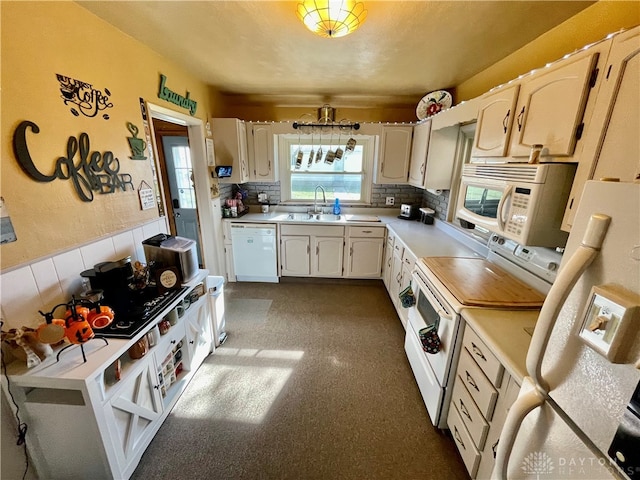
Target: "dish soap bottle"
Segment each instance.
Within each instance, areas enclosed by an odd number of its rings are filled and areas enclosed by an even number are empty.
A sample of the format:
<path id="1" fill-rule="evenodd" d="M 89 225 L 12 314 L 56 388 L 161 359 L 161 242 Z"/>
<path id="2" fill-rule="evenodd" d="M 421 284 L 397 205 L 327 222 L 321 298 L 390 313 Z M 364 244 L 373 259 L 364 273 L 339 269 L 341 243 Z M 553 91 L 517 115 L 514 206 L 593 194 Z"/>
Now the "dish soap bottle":
<path id="1" fill-rule="evenodd" d="M 333 214 L 335 215 L 339 215 L 341 211 L 340 202 L 339 203 L 339 198 L 335 198 L 335 200 L 333 208 Z"/>

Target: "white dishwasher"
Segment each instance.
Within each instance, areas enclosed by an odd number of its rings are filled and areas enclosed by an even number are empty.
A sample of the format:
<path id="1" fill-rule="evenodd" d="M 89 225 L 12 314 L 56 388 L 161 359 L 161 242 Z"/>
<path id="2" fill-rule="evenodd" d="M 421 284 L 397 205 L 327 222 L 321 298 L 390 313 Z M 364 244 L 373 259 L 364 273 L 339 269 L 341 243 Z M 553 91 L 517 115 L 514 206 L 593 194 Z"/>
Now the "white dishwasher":
<path id="1" fill-rule="evenodd" d="M 276 283 L 279 281 L 277 271 L 276 224 L 244 223 L 231 223 L 230 227 L 233 252 L 233 257 L 236 279 L 237 281 L 268 282 Z"/>

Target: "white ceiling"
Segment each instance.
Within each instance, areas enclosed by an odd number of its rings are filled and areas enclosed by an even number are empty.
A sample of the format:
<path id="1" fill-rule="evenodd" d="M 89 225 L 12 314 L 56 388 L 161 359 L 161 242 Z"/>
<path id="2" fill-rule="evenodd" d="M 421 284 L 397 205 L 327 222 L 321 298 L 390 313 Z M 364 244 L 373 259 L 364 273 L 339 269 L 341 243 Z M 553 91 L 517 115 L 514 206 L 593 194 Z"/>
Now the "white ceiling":
<path id="1" fill-rule="evenodd" d="M 423 1 L 389 1 L 363 0 L 369 16 L 359 30 L 345 37 L 330 39 L 319 37 L 308 31 L 295 15 L 297 1 L 246 1 L 242 0 L 175 1 L 78 1 L 82 6 L 224 93 L 259 96 L 285 96 L 290 98 L 310 96 L 335 97 L 413 97 L 417 100 L 427 92 L 456 86 L 534 39 L 590 5 L 594 1 Z"/>

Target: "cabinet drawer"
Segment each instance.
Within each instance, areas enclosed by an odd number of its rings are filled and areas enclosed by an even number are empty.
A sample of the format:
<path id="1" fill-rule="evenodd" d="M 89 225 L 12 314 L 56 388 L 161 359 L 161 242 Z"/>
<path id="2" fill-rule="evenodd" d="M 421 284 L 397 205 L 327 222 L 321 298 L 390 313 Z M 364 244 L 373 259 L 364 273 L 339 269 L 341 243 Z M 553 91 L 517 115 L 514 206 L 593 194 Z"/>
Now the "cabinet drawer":
<path id="1" fill-rule="evenodd" d="M 405 248 L 403 252 L 402 258 L 404 267 L 409 269 L 411 271 L 414 267 L 416 262 L 416 258 L 414 254 L 407 248 Z"/>
<path id="2" fill-rule="evenodd" d="M 453 438 L 471 478 L 475 478 L 480 460 L 481 456 L 475 447 L 465 427 L 457 408 L 450 408 L 448 415 L 447 422 Z"/>
<path id="3" fill-rule="evenodd" d="M 481 451 L 484 447 L 485 442 L 489 428 L 489 424 L 485 420 L 482 414 L 479 410 L 464 384 L 463 379 L 458 376 L 456 379 L 452 395 L 452 402 L 458 410 L 461 418 L 465 425 L 476 447 Z"/>
<path id="4" fill-rule="evenodd" d="M 400 258 L 402 258 L 404 251 L 404 245 L 398 240 L 400 239 L 396 239 L 393 245 L 394 251 L 394 255 L 396 255 Z"/>
<path id="5" fill-rule="evenodd" d="M 487 377 L 493 384 L 496 388 L 500 388 L 504 371 L 504 367 L 480 338 L 471 328 L 466 328 L 463 340 L 463 345 L 470 353 L 472 357 L 480 367 Z"/>
<path id="6" fill-rule="evenodd" d="M 457 372 L 478 407 L 480 411 L 487 421 L 491 420 L 498 392 L 487 378 L 466 349 L 463 349 L 461 355 Z"/>
<path id="7" fill-rule="evenodd" d="M 320 236 L 329 236 L 340 237 L 344 236 L 344 226 L 324 226 L 316 225 L 318 226 L 296 225 L 281 225 L 280 229 L 281 235 L 297 235 Z"/>
<path id="8" fill-rule="evenodd" d="M 347 229 L 347 235 L 350 237 L 362 237 L 381 238 L 385 238 L 385 228 L 381 227 L 354 226 L 349 226 Z"/>

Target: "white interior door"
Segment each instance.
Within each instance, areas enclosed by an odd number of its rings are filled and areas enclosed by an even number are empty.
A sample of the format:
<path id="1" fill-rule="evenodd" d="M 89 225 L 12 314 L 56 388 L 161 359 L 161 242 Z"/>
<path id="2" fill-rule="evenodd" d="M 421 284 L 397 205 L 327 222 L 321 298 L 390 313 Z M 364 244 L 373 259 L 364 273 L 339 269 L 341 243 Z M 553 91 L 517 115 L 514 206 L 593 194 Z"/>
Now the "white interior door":
<path id="1" fill-rule="evenodd" d="M 201 255 L 196 198 L 188 136 L 163 136 L 162 140 L 168 177 L 177 235 L 183 237 L 195 240 L 197 244 L 198 260 L 199 264 L 203 264 Z"/>

